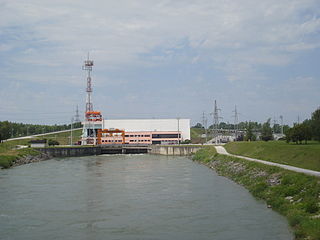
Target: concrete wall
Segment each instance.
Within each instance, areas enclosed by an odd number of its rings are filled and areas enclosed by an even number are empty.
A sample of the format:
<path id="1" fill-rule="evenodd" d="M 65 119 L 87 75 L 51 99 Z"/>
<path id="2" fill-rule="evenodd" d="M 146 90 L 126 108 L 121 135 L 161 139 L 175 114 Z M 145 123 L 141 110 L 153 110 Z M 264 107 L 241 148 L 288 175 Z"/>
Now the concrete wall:
<path id="1" fill-rule="evenodd" d="M 156 145 L 152 145 L 149 153 L 152 154 L 164 155 L 183 156 L 187 156 L 192 154 L 196 152 L 203 147 L 185 146 L 166 146 Z"/>
<path id="2" fill-rule="evenodd" d="M 101 148 L 99 147 L 53 147 L 51 148 L 39 148 L 35 149 L 37 150 L 48 155 L 52 157 L 70 157 L 81 156 L 96 155 L 100 155 L 101 153 Z"/>

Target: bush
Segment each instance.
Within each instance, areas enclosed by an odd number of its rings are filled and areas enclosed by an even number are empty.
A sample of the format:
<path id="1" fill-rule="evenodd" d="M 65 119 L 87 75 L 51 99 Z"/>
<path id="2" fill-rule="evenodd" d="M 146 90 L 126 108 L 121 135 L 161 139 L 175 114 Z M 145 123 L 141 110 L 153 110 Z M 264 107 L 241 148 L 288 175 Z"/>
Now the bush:
<path id="1" fill-rule="evenodd" d="M 311 214 L 316 213 L 319 209 L 319 208 L 316 201 L 312 199 L 310 200 L 305 204 L 305 208 L 306 212 L 311 213 Z"/>
<path id="2" fill-rule="evenodd" d="M 55 140 L 49 139 L 48 144 L 50 146 L 52 146 L 59 145 L 59 142 Z"/>
<path id="3" fill-rule="evenodd" d="M 290 226 L 294 227 L 301 224 L 303 221 L 305 217 L 301 212 L 302 211 L 295 210 L 293 210 L 288 213 L 288 219 Z"/>
<path id="4" fill-rule="evenodd" d="M 188 139 L 182 142 L 180 143 L 183 144 L 190 144 L 191 142 L 192 141 Z"/>
<path id="5" fill-rule="evenodd" d="M 8 167 L 12 166 L 12 163 L 15 159 L 16 161 L 16 156 L 11 156 L 1 155 L 0 158 L 0 167 L 6 168 L 10 168 Z"/>

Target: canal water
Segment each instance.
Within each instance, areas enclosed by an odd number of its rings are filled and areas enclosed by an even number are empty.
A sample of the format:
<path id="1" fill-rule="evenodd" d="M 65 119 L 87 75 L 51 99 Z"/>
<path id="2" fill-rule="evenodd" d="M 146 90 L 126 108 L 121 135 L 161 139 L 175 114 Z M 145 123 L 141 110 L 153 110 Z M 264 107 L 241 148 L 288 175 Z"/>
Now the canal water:
<path id="1" fill-rule="evenodd" d="M 227 240 L 246 240 L 250 239 L 277 240 L 293 239 L 286 220 L 278 214 L 266 207 L 265 203 L 256 200 L 242 187 L 223 177 L 219 176 L 211 170 L 184 157 L 173 157 L 149 155 L 103 155 L 88 157 L 57 159 L 25 165 L 6 170 L 0 170 L 0 239 L 25 240 L 81 239 L 92 240 L 108 239 L 163 240 L 200 240 L 204 239 Z"/>

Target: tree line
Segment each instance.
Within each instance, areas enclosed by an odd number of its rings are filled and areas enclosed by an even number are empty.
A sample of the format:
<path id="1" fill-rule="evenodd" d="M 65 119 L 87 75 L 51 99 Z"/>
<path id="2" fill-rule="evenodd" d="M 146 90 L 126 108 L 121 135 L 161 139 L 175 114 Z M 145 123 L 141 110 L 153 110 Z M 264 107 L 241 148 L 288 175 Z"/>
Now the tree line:
<path id="1" fill-rule="evenodd" d="M 263 128 L 263 125 L 264 123 L 253 122 L 249 121 L 244 121 L 246 122 L 241 122 L 236 125 L 231 123 L 220 122 L 218 125 L 218 129 L 227 129 L 232 130 L 236 129 L 245 131 L 250 128 L 253 132 L 261 132 Z M 271 128 L 272 132 L 275 133 L 281 133 L 281 125 L 277 123 L 275 123 Z M 197 125 L 192 126 L 192 128 L 204 128 L 202 124 L 200 123 L 195 124 Z M 286 130 L 290 128 L 288 125 L 284 125 L 283 128 L 284 133 Z M 213 125 L 211 125 L 207 128 L 210 130 L 212 130 L 213 129 Z M 269 119 L 269 125 L 272 119 Z"/>
<path id="2" fill-rule="evenodd" d="M 289 142 L 301 143 L 304 141 L 306 144 L 308 140 L 313 140 L 320 141 L 320 107 L 311 114 L 311 118 L 306 120 L 301 123 L 295 123 L 293 127 L 286 125 L 281 126 L 281 125 L 276 123 L 271 126 L 271 117 L 265 123 L 251 122 L 252 121 L 240 122 L 236 127 L 236 125 L 223 122 L 219 122 L 218 129 L 230 129 L 228 130 L 237 129 L 242 132 L 238 136 L 237 141 L 254 141 L 258 138 L 265 141 L 273 140 L 274 134 L 284 133 L 286 141 Z M 204 128 L 201 123 L 197 123 L 193 128 Z M 208 129 L 213 129 L 213 125 L 210 125 Z"/>
<path id="3" fill-rule="evenodd" d="M 7 139 L 11 138 L 20 137 L 31 135 L 46 133 L 58 131 L 66 130 L 71 128 L 71 124 L 57 125 L 46 125 L 30 124 L 18 123 L 6 121 L 0 121 L 0 142 Z M 80 128 L 82 123 L 78 122 L 73 124 L 73 128 Z"/>
<path id="4" fill-rule="evenodd" d="M 311 114 L 311 119 L 307 119 L 301 123 L 294 124 L 294 126 L 287 131 L 286 134 L 286 141 L 289 142 L 295 142 L 296 144 L 300 144 L 304 141 L 306 144 L 308 140 L 313 140 L 320 141 L 320 108 L 319 108 Z"/>

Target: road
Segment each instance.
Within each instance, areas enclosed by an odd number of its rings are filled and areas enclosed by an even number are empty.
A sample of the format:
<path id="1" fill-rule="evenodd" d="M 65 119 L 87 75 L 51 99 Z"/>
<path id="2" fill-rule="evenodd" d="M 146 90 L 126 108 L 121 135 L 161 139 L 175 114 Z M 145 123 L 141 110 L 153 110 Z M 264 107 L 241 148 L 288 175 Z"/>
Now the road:
<path id="1" fill-rule="evenodd" d="M 236 155 L 228 153 L 224 147 L 222 146 L 215 146 L 217 153 L 225 155 L 227 155 L 243 159 L 250 161 L 262 163 L 267 165 L 276 166 L 285 169 L 290 170 L 296 172 L 303 173 L 309 175 L 320 177 L 320 172 L 307 169 L 300 168 L 287 165 L 283 164 L 276 163 L 262 160 L 258 159 L 251 158 L 243 156 Z"/>
<path id="2" fill-rule="evenodd" d="M 71 131 L 69 128 L 68 130 L 64 130 L 60 131 L 52 132 L 40 134 L 27 136 L 15 138 L 11 138 L 4 141 L 10 141 L 15 140 L 28 139 L 41 136 L 45 136 L 48 135 L 61 133 L 65 132 L 69 132 Z M 78 130 L 83 128 L 74 128 L 73 131 Z"/>

